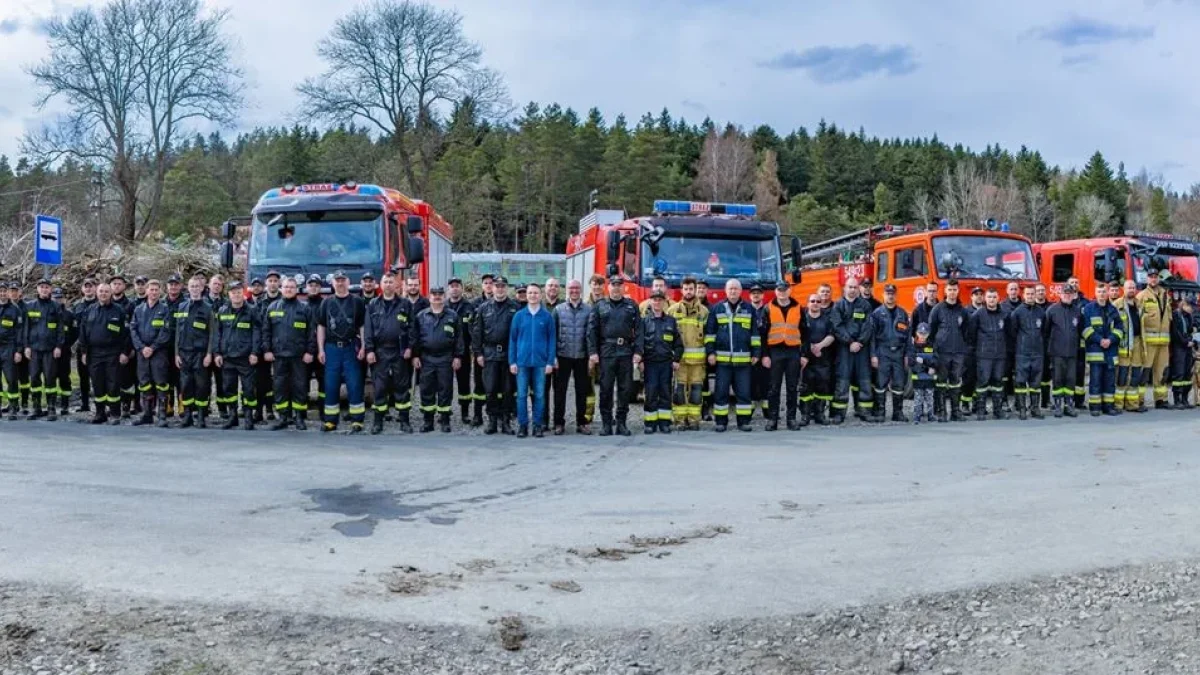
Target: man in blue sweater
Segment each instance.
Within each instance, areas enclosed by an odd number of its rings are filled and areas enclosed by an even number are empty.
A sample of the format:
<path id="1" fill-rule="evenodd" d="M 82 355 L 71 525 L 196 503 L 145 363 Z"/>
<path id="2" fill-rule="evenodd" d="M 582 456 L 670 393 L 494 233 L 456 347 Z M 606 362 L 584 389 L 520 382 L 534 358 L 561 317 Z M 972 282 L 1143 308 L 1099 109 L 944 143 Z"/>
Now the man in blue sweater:
<path id="1" fill-rule="evenodd" d="M 556 350 L 556 327 L 553 315 L 541 305 L 541 289 L 535 284 L 530 284 L 527 289 L 527 305 L 514 315 L 509 336 L 509 353 L 510 370 L 517 378 L 517 396 L 518 438 L 526 438 L 529 432 L 529 399 L 531 386 L 533 397 L 533 436 L 539 438 L 543 437 L 545 424 L 545 375 L 552 374 Z"/>

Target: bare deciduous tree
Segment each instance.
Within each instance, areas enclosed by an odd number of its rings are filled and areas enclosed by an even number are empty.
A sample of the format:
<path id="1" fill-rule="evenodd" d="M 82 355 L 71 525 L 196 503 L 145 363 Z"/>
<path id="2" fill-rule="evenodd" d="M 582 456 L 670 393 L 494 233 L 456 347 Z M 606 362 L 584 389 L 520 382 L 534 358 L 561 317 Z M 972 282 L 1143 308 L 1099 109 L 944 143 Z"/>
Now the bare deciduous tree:
<path id="1" fill-rule="evenodd" d="M 754 187 L 754 202 L 758 209 L 759 216 L 764 220 L 777 221 L 782 217 L 781 204 L 786 201 L 783 187 L 778 176 L 778 162 L 776 152 L 768 149 L 764 151 L 762 161 L 756 172 Z"/>
<path id="2" fill-rule="evenodd" d="M 392 140 L 397 150 L 408 187 L 420 196 L 426 192 L 442 140 L 441 122 L 452 107 L 470 99 L 483 120 L 508 114 L 508 93 L 498 74 L 482 65 L 482 48 L 463 34 L 461 16 L 454 11 L 438 9 L 427 3 L 407 0 L 377 0 L 374 4 L 357 10 L 338 20 L 331 34 L 318 44 L 318 52 L 330 68 L 320 77 L 308 79 L 297 88 L 304 99 L 303 115 L 335 122 L 364 121 Z"/>
<path id="3" fill-rule="evenodd" d="M 1026 225 L 1026 235 L 1035 242 L 1053 239 L 1053 234 L 1048 231 L 1053 222 L 1054 210 L 1044 190 L 1037 186 L 1031 186 L 1025 190 L 1023 197 L 1024 214 L 1022 214 Z"/>
<path id="4" fill-rule="evenodd" d="M 1093 236 L 1099 236 L 1111 234 L 1109 230 L 1115 210 L 1111 204 L 1099 197 L 1089 194 L 1081 197 L 1076 201 L 1075 208 L 1076 228 Z"/>
<path id="5" fill-rule="evenodd" d="M 920 226 L 927 228 L 932 227 L 937 216 L 933 200 L 927 192 L 921 191 L 915 195 L 913 202 L 913 212 L 917 219 Z"/>
<path id="6" fill-rule="evenodd" d="M 44 92 L 37 102 L 41 109 L 54 99 L 65 99 L 71 112 L 24 140 L 25 150 L 41 160 L 52 161 L 69 156 L 108 170 L 121 200 L 119 234 L 128 240 L 143 236 L 156 226 L 170 149 L 190 120 L 201 119 L 219 123 L 229 122 L 240 103 L 240 72 L 232 64 L 231 46 L 223 31 L 227 12 L 204 13 L 200 0 L 112 0 L 101 8 L 80 8 L 64 18 L 51 18 L 44 27 L 50 43 L 50 56 L 27 70 Z"/>
<path id="7" fill-rule="evenodd" d="M 739 128 L 728 126 L 719 136 L 714 128 L 706 136 L 698 165 L 694 188 L 698 197 L 712 201 L 738 201 L 752 197 L 755 165 L 755 155 L 752 142 Z"/>

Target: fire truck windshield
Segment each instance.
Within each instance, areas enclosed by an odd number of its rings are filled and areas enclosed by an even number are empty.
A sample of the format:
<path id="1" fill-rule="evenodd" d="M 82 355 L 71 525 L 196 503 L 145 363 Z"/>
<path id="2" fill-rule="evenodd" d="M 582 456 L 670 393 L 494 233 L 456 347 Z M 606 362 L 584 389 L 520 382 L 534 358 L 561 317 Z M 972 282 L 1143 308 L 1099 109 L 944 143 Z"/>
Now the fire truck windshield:
<path id="1" fill-rule="evenodd" d="M 262 213 L 256 214 L 252 228 L 249 261 L 253 266 L 334 265 L 377 265 L 383 258 L 383 219 L 380 210 L 332 211 L 282 214 Z"/>
<path id="2" fill-rule="evenodd" d="M 1197 282 L 1199 269 L 1197 256 L 1193 254 L 1169 252 L 1160 249 L 1157 253 L 1153 254 L 1146 252 L 1133 252 L 1134 279 L 1140 285 L 1144 285 L 1147 281 L 1149 267 L 1160 269 L 1162 281 L 1179 280 Z"/>
<path id="3" fill-rule="evenodd" d="M 686 276 L 705 278 L 713 287 L 722 284 L 729 279 L 736 278 L 744 283 L 757 281 L 766 284 L 776 284 L 781 274 L 778 244 L 776 239 L 740 239 L 725 237 L 714 238 L 669 234 L 660 240 L 654 249 L 644 242 L 641 261 L 643 283 L 647 285 L 655 274 L 661 274 L 671 286 L 676 286 Z"/>
<path id="4" fill-rule="evenodd" d="M 1031 246 L 1025 240 L 983 235 L 948 235 L 932 237 L 934 258 L 940 277 L 945 278 L 950 270 L 957 271 L 957 278 L 1002 279 L 1037 279 Z"/>

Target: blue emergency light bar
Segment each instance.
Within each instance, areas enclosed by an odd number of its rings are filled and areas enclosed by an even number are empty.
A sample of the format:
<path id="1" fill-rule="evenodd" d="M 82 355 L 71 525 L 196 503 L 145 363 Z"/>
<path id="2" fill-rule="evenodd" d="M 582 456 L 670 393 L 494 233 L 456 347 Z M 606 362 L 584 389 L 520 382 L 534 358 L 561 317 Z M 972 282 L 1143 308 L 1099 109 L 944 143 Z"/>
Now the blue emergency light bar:
<path id="1" fill-rule="evenodd" d="M 709 214 L 754 217 L 757 213 L 757 207 L 753 204 L 712 203 L 669 200 L 655 200 L 653 207 L 653 212 L 661 214 L 692 215 L 702 215 Z"/>
<path id="2" fill-rule="evenodd" d="M 360 185 L 351 180 L 343 184 L 329 183 L 296 185 L 291 183 L 286 184 L 281 188 L 273 188 L 267 191 L 262 195 L 261 199 L 277 198 L 285 194 L 301 193 L 306 194 L 320 194 L 342 192 L 352 192 L 364 196 L 381 196 L 385 194 L 383 188 L 376 185 Z"/>

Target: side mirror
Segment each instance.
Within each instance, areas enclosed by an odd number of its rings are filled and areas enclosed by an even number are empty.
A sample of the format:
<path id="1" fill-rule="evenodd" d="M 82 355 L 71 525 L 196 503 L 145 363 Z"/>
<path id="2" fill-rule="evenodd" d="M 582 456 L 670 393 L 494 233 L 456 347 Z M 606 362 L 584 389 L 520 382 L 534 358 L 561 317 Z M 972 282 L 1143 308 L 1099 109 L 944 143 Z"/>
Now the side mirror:
<path id="1" fill-rule="evenodd" d="M 802 244 L 801 239 L 797 236 L 792 236 L 790 243 L 790 253 L 793 269 L 799 269 L 802 264 Z"/>
<path id="2" fill-rule="evenodd" d="M 407 217 L 406 224 L 407 233 L 414 235 L 418 235 L 423 232 L 424 222 L 420 216 L 412 215 Z"/>
<path id="3" fill-rule="evenodd" d="M 617 230 L 612 230 L 607 233 L 606 246 L 606 257 L 610 265 L 615 265 L 619 257 L 621 235 Z"/>
<path id="4" fill-rule="evenodd" d="M 408 243 L 407 260 L 407 267 L 410 268 L 425 261 L 425 248 L 424 241 L 419 238 L 411 238 Z"/>
<path id="5" fill-rule="evenodd" d="M 230 241 L 225 241 L 220 245 L 219 256 L 219 264 L 221 268 L 228 270 L 232 269 L 234 265 L 235 249 L 234 244 Z"/>
<path id="6" fill-rule="evenodd" d="M 231 240 L 234 238 L 236 231 L 235 223 L 231 220 L 227 220 L 221 224 L 221 238 L 227 241 Z"/>
<path id="7" fill-rule="evenodd" d="M 611 277 L 617 275 L 619 272 L 619 266 L 615 263 L 609 263 L 606 267 L 606 276 Z"/>
<path id="8" fill-rule="evenodd" d="M 1103 256 L 1103 261 L 1105 277 L 1102 281 L 1106 282 L 1110 282 L 1116 279 L 1117 273 L 1117 267 L 1114 249 L 1105 249 Z"/>

